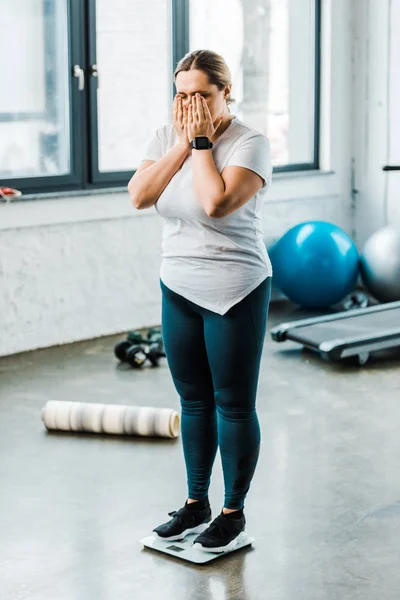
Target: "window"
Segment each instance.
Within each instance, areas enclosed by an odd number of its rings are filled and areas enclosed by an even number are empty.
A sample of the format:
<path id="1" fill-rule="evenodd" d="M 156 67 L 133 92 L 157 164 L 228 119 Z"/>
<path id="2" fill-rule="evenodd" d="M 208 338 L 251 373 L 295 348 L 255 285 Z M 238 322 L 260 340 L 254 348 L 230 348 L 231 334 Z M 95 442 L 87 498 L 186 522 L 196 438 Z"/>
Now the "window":
<path id="1" fill-rule="evenodd" d="M 68 46 L 67 33 L 67 9 L 66 0 L 60 0 L 56 3 L 39 0 L 13 0 L 6 9 L 0 38 L 1 56 L 2 90 L 0 96 L 0 174 L 1 178 L 14 177 L 39 177 L 49 175 L 59 175 L 71 172 L 69 140 L 70 136 L 68 79 L 65 61 Z M 2 6 L 2 17 L 5 10 Z"/>
<path id="2" fill-rule="evenodd" d="M 171 44 L 171 0 L 14 0 L 0 0 L 3 22 L 3 31 L 0 37 L 0 60 L 3 84 L 0 96 L 0 184 L 18 188 L 25 193 L 125 185 L 140 162 L 143 149 L 154 130 L 170 119 L 173 92 Z"/>
<path id="3" fill-rule="evenodd" d="M 270 138 L 275 170 L 318 168 L 319 26 L 319 0 L 111 0 L 0 0 L 3 25 L 0 40 L 0 63 L 3 83 L 0 98 L 0 184 L 21 189 L 24 193 L 83 189 L 125 185 L 140 162 L 145 145 L 155 129 L 170 121 L 174 89 L 172 77 L 177 62 L 188 51 L 197 48 L 210 48 L 223 55 L 232 71 L 234 104 L 231 108 L 232 112 Z"/>
<path id="4" fill-rule="evenodd" d="M 156 128 L 169 121 L 170 115 L 170 101 L 173 92 L 172 67 L 170 32 L 169 0 L 98 0 L 91 5 L 96 8 L 94 26 L 96 49 L 96 62 L 99 75 L 97 92 L 92 97 L 93 121 L 98 128 L 98 153 L 93 169 L 99 179 L 99 174 L 124 171 L 130 172 L 130 177 L 142 159 L 143 149 Z"/>
<path id="5" fill-rule="evenodd" d="M 316 141 L 318 137 L 319 0 L 189 0 L 189 38 L 190 50 L 201 48 L 213 49 L 224 57 L 232 73 L 233 87 L 232 92 L 236 102 L 230 106 L 231 111 L 246 123 L 265 134 L 270 139 L 272 160 L 275 170 L 318 168 L 318 151 Z"/>

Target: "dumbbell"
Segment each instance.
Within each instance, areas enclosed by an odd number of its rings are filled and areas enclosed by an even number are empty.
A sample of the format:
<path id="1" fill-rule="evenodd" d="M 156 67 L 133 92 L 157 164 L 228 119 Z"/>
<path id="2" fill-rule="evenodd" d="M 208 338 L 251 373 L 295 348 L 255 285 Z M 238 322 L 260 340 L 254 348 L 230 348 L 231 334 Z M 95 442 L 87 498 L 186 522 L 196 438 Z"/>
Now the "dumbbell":
<path id="1" fill-rule="evenodd" d="M 137 368 L 142 366 L 148 358 L 154 367 L 159 365 L 159 358 L 166 356 L 165 355 L 160 328 L 150 328 L 145 338 L 140 331 L 136 330 L 132 331 L 127 334 L 127 339 L 117 343 L 114 349 L 115 356 L 122 362 L 128 362 L 132 367 Z"/>
<path id="2" fill-rule="evenodd" d="M 128 332 L 126 341 L 125 339 L 117 343 L 114 349 L 115 356 L 123 363 L 126 359 L 126 352 L 131 346 L 143 344 L 145 341 L 140 331 L 135 330 L 135 331 Z"/>
<path id="3" fill-rule="evenodd" d="M 165 357 L 165 353 L 162 341 L 158 341 L 160 342 L 155 342 L 150 345 L 146 353 L 147 358 L 148 358 L 153 365 L 154 366 L 158 366 L 159 364 L 159 360 L 161 357 Z"/>
<path id="4" fill-rule="evenodd" d="M 341 304 L 342 310 L 346 311 L 358 309 L 365 308 L 369 305 L 369 300 L 368 296 L 364 292 L 358 291 L 354 291 L 346 296 L 343 300 Z"/>

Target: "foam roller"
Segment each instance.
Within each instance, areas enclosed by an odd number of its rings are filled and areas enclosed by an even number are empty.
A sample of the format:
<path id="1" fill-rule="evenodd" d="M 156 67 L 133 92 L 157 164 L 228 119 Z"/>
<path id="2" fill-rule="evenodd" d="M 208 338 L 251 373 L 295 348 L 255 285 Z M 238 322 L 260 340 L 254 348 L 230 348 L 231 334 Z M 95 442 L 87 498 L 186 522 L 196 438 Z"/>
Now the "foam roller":
<path id="1" fill-rule="evenodd" d="M 179 435 L 180 419 L 179 415 L 174 409 L 103 404 L 60 401 L 48 401 L 42 411 L 42 420 L 48 430 L 54 430 L 125 435 L 150 436 L 175 438 Z"/>

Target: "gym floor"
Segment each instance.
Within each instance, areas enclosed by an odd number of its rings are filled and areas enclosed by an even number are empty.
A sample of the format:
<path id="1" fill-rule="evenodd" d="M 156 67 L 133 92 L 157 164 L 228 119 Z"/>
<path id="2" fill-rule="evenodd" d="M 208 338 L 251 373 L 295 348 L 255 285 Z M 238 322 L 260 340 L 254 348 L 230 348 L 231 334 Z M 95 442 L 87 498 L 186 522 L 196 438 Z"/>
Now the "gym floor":
<path id="1" fill-rule="evenodd" d="M 293 343 L 275 344 L 267 334 L 260 376 L 258 410 L 262 433 L 262 448 L 257 470 L 246 504 L 247 531 L 256 538 L 254 548 L 226 556 L 204 566 L 197 566 L 141 548 L 139 540 L 169 518 L 167 512 L 180 508 L 187 496 L 181 440 L 110 437 L 81 434 L 46 433 L 40 416 L 45 402 L 53 399 L 180 408 L 165 361 L 157 368 L 148 367 L 136 371 L 115 361 L 112 348 L 121 335 L 0 358 L 0 600 L 189 600 L 396 600 L 400 589 L 400 375 L 398 354 L 379 357 L 362 367 L 326 363 Z M 303 317 L 303 313 L 288 302 L 271 306 L 269 326 Z M 223 497 L 222 471 L 217 454 L 210 494 L 214 517 L 221 511 Z"/>

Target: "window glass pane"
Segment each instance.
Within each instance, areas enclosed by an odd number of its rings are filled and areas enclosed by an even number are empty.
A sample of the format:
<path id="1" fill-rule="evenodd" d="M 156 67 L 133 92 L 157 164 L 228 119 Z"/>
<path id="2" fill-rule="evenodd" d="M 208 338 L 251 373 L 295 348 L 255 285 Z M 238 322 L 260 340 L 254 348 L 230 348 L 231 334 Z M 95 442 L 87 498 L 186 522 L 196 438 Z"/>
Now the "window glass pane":
<path id="1" fill-rule="evenodd" d="M 99 75 L 98 106 L 99 170 L 103 172 L 126 170 L 133 170 L 139 166 L 144 147 L 157 128 L 169 121 L 172 105 L 172 89 L 173 79 L 171 55 L 170 26 L 170 0 L 96 0 L 97 62 Z"/>
<path id="2" fill-rule="evenodd" d="M 0 175 L 2 179 L 10 178 L 43 176 L 64 174 L 70 172 L 68 89 L 68 56 L 66 0 L 0 0 L 0 11 L 2 18 L 2 27 L 0 39 L 0 62 L 1 82 L 0 105 Z"/>
<path id="3" fill-rule="evenodd" d="M 314 132 L 315 46 L 315 0 L 190 0 L 190 49 L 211 49 L 222 55 L 231 71 L 233 84 L 232 94 L 236 101 L 229 109 L 247 124 L 267 135 L 270 141 L 273 164 L 277 166 L 291 164 L 314 162 Z"/>

